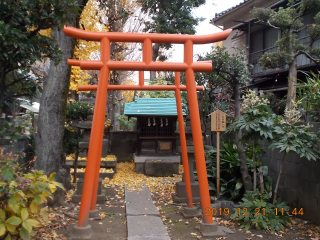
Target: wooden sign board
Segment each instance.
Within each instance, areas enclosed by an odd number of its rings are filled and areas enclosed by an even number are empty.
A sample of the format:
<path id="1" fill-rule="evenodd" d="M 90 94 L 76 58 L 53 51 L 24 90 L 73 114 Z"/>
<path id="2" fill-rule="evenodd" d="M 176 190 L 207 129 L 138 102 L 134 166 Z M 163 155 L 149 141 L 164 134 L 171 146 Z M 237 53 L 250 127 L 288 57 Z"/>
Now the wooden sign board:
<path id="1" fill-rule="evenodd" d="M 171 143 L 169 142 L 162 142 L 158 144 L 160 145 L 160 150 L 171 150 Z"/>
<path id="2" fill-rule="evenodd" d="M 211 115 L 211 131 L 215 131 L 217 132 L 224 131 L 226 128 L 226 113 L 225 113 L 220 110 L 217 110 L 209 115 Z"/>

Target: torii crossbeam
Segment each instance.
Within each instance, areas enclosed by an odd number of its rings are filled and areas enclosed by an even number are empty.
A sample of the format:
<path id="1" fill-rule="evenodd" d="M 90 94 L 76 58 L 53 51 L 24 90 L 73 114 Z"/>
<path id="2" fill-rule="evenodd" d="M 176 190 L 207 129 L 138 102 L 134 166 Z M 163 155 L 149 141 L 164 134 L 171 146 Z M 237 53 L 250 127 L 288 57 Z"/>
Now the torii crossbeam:
<path id="1" fill-rule="evenodd" d="M 73 66 L 79 66 L 84 70 L 100 70 L 98 86 L 79 86 L 78 90 L 82 91 L 86 90 L 97 90 L 96 101 L 94 111 L 87 163 L 82 194 L 78 224 L 79 228 L 88 226 L 89 210 L 95 210 L 98 188 L 99 171 L 101 156 L 104 125 L 107 100 L 107 90 L 175 90 L 176 94 L 182 90 L 187 92 L 193 139 L 200 194 L 202 210 L 203 214 L 211 205 L 208 184 L 201 127 L 197 95 L 196 91 L 202 89 L 196 86 L 194 79 L 194 72 L 212 72 L 212 67 L 211 62 L 193 62 L 193 44 L 206 44 L 224 40 L 228 37 L 232 30 L 228 30 L 213 34 L 199 36 L 193 35 L 159 34 L 135 33 L 99 32 L 92 32 L 69 27 L 64 27 L 63 31 L 68 36 L 89 41 L 96 41 L 100 42 L 101 54 L 101 60 L 96 61 L 92 60 L 68 60 L 68 65 Z M 139 85 L 108 85 L 109 74 L 110 70 L 153 71 L 162 71 L 185 72 L 186 82 L 186 87 L 180 85 L 176 75 L 176 85 L 168 86 L 144 86 L 143 75 L 139 75 Z M 143 43 L 143 58 L 142 62 L 119 61 L 110 61 L 110 42 L 139 42 Z M 184 44 L 184 62 L 180 63 L 172 62 L 152 62 L 152 43 Z M 203 223 L 213 223 L 212 216 L 207 216 L 203 215 Z M 188 173 L 188 169 L 183 158 L 185 173 Z M 185 138 L 180 130 L 180 139 Z M 183 126 L 179 119 L 179 125 Z M 179 100 L 181 105 L 181 96 Z M 179 116 L 179 108 L 177 103 Z M 190 196 L 188 193 L 188 200 Z"/>

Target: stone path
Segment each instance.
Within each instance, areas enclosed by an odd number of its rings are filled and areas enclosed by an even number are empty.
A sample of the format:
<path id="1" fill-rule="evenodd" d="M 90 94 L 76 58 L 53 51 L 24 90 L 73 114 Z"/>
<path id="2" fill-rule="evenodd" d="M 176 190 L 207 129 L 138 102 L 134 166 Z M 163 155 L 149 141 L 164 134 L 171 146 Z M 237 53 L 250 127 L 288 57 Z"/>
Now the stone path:
<path id="1" fill-rule="evenodd" d="M 170 240 L 169 235 L 160 217 L 160 214 L 153 202 L 149 191 L 147 187 L 145 187 L 140 191 L 131 191 L 125 190 L 126 212 L 127 218 L 128 240 Z"/>

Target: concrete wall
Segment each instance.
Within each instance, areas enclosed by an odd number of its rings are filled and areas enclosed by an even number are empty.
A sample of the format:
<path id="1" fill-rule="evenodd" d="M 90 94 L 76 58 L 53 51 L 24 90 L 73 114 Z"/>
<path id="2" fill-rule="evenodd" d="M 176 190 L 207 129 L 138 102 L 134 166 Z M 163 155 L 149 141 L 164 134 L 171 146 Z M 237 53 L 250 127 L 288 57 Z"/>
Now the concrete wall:
<path id="1" fill-rule="evenodd" d="M 111 154 L 115 155 L 119 161 L 117 162 L 130 161 L 133 159 L 133 153 L 135 153 L 137 148 L 137 132 L 135 131 L 115 131 L 114 133 L 113 131 L 113 136 L 111 146 Z"/>
<path id="2" fill-rule="evenodd" d="M 238 30 L 233 30 L 227 39 L 223 41 L 223 46 L 226 47 L 227 51 L 231 54 L 235 54 L 240 52 L 239 51 L 234 49 L 234 47 L 240 48 L 241 49 L 245 49 L 247 45 L 247 34 Z"/>
<path id="3" fill-rule="evenodd" d="M 287 154 L 283 164 L 283 171 L 280 182 L 278 193 L 278 197 L 287 202 L 290 207 L 299 209 L 303 208 L 303 215 L 297 215 L 300 217 L 320 225 L 320 159 L 316 161 L 313 160 L 309 161 L 305 158 L 301 158 L 295 154 Z M 265 164 L 269 169 L 268 175 L 273 179 L 273 190 L 276 182 L 279 170 L 279 164 L 283 155 L 278 152 L 268 149 L 269 145 L 267 141 L 263 141 L 262 144 L 266 153 L 262 160 L 264 166 Z M 320 123 L 312 123 L 314 131 L 320 128 Z"/>

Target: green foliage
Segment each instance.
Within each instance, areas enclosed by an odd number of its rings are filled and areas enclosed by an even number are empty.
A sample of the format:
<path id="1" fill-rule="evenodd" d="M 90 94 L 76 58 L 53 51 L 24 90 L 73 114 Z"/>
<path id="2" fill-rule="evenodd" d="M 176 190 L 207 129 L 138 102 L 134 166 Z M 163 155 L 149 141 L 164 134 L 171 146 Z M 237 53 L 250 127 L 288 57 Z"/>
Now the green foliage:
<path id="1" fill-rule="evenodd" d="M 259 65 L 263 68 L 261 69 L 276 68 L 280 68 L 291 62 L 292 58 L 287 52 L 283 51 L 279 52 L 273 52 L 269 53 L 269 52 L 264 53 L 260 59 L 259 60 Z"/>
<path id="2" fill-rule="evenodd" d="M 122 114 L 116 114 L 116 119 L 119 121 L 120 125 L 120 129 L 126 131 L 133 131 L 134 127 L 135 127 L 137 122 L 137 118 L 132 118 L 128 119 L 128 117 L 126 115 Z"/>
<path id="3" fill-rule="evenodd" d="M 0 113 L 3 106 L 3 101 L 6 105 L 14 98 L 22 96 L 26 96 L 31 97 L 34 93 L 36 88 L 36 84 L 35 80 L 39 79 L 35 72 L 36 79 L 29 74 L 32 64 L 39 60 L 43 60 L 49 58 L 57 60 L 61 57 L 59 47 L 54 45 L 54 39 L 40 34 L 40 30 L 51 28 L 51 27 L 65 24 L 69 12 L 79 11 L 75 0 L 53 1 L 41 0 L 37 1 L 31 0 L 18 1 L 10 0 L 1 1 L 0 14 L 0 40 L 2 44 L 0 44 L 0 66 L 1 70 L 0 101 Z"/>
<path id="4" fill-rule="evenodd" d="M 74 101 L 70 101 L 67 103 L 66 114 L 66 122 L 77 121 L 83 121 L 87 120 L 88 114 L 89 109 L 93 108 L 93 104 L 78 102 Z"/>
<path id="5" fill-rule="evenodd" d="M 193 8 L 199 7 L 201 5 L 205 3 L 205 0 L 160 0 L 137 0 L 142 6 L 142 11 L 148 13 L 152 21 L 146 21 L 145 24 L 146 25 L 145 30 L 146 31 L 154 33 L 189 34 L 195 34 L 195 27 L 201 19 L 194 17 L 192 13 Z"/>
<path id="6" fill-rule="evenodd" d="M 243 135 L 242 141 L 253 141 L 251 140 L 257 141 L 263 138 L 272 138 L 273 124 L 273 120 L 275 116 L 269 106 L 267 101 L 262 99 L 255 95 L 255 91 L 250 91 L 245 95 L 242 107 L 243 111 L 234 121 L 234 122 L 229 125 L 226 132 L 237 132 L 242 129 L 246 130 Z"/>
<path id="7" fill-rule="evenodd" d="M 240 228 L 244 228 L 247 230 L 253 226 L 257 229 L 261 229 L 270 232 L 277 232 L 284 228 L 286 223 L 290 221 L 287 210 L 289 208 L 284 201 L 283 203 L 280 198 L 274 205 L 268 202 L 267 202 L 271 197 L 267 194 L 261 194 L 257 191 L 247 191 L 244 195 L 240 204 L 241 207 L 237 209 L 234 209 L 234 212 L 230 218 L 235 219 L 241 224 Z M 283 210 L 283 212 L 279 211 Z"/>
<path id="8" fill-rule="evenodd" d="M 297 85 L 298 93 L 298 98 L 297 103 L 302 106 L 305 110 L 309 111 L 310 110 L 319 110 L 320 106 L 320 86 L 319 71 L 318 74 L 312 72 L 308 73 L 305 73 L 306 77 L 306 81 L 301 81 L 300 79 L 300 84 Z"/>
<path id="9" fill-rule="evenodd" d="M 143 98 L 175 98 L 175 92 L 173 91 L 165 91 L 161 90 L 159 91 L 142 91 L 138 92 L 138 97 Z M 153 81 L 150 81 L 149 85 L 172 85 L 172 82 L 164 80 L 162 77 L 159 77 Z"/>
<path id="10" fill-rule="evenodd" d="M 311 130 L 310 125 L 297 125 L 290 123 L 287 121 L 283 120 L 280 125 L 274 127 L 274 136 L 269 147 L 272 149 L 277 149 L 281 153 L 297 153 L 300 157 L 304 157 L 310 160 L 315 160 L 319 158 L 320 150 L 316 147 L 315 147 L 320 140 L 316 133 Z"/>
<path id="11" fill-rule="evenodd" d="M 3 155 L 3 149 L 0 149 L 0 232 L 0 237 L 3 239 L 11 239 L 14 237 L 19 237 L 24 240 L 30 239 L 35 233 L 32 228 L 40 227 L 41 224 L 46 224 L 49 220 L 48 218 L 47 207 L 41 207 L 41 205 L 47 201 L 47 198 L 51 198 L 53 192 L 58 188 L 63 188 L 62 185 L 54 180 L 55 173 L 52 173 L 49 178 L 40 171 L 34 170 L 28 174 L 23 174 L 19 166 L 15 164 L 17 157 L 10 154 Z"/>
<path id="12" fill-rule="evenodd" d="M 262 8 L 254 8 L 251 12 L 251 16 L 263 22 L 271 27 L 279 29 L 281 32 L 281 38 L 275 43 L 278 48 L 278 51 L 273 53 L 265 52 L 258 62 L 263 69 L 283 67 L 295 61 L 298 55 L 303 54 L 309 58 L 317 64 L 320 56 L 319 54 L 320 48 L 311 48 L 313 43 L 320 38 L 320 17 L 319 12 L 314 19 L 314 24 L 308 25 L 304 25 L 302 21 L 303 17 L 306 13 L 319 11 L 320 7 L 319 1 L 315 0 L 303 0 L 299 6 L 295 6 L 298 1 L 289 1 L 286 8 L 281 7 L 276 10 L 272 10 L 269 8 L 264 9 Z M 309 45 L 299 44 L 298 39 L 298 33 L 304 29 L 307 28 L 307 32 L 310 34 L 311 40 Z"/>
<path id="13" fill-rule="evenodd" d="M 26 136 L 31 139 L 34 133 L 35 135 L 36 129 L 34 126 L 34 115 L 35 114 L 30 111 L 26 111 L 28 112 L 24 115 L 20 117 L 13 122 L 5 120 L 0 121 L 0 138 L 6 139 L 10 141 L 10 143 L 15 142 L 23 136 Z"/>
<path id="14" fill-rule="evenodd" d="M 243 186 L 240 170 L 240 165 L 239 158 L 236 146 L 229 143 L 222 143 L 220 151 L 220 173 L 221 189 L 220 195 L 232 199 L 239 199 L 242 195 L 244 191 Z M 216 191 L 216 167 L 217 153 L 216 149 L 211 146 L 206 146 L 207 150 L 205 152 L 207 173 L 209 185 L 209 190 Z"/>
<path id="15" fill-rule="evenodd" d="M 203 132 L 210 128 L 210 118 L 207 117 L 210 113 L 218 109 L 233 117 L 235 106 L 231 102 L 231 96 L 233 95 L 234 91 L 233 87 L 235 82 L 243 84 L 249 79 L 249 74 L 246 70 L 245 58 L 246 58 L 245 52 L 241 50 L 236 54 L 229 54 L 226 49 L 227 48 L 217 46 L 217 47 L 211 49 L 211 52 L 197 56 L 197 61 L 206 61 L 211 60 L 213 65 L 213 71 L 209 73 L 195 73 L 195 81 L 198 86 L 203 86 L 205 90 L 197 92 L 199 107 L 200 118 L 202 122 Z M 187 96 L 186 92 L 182 92 L 182 97 L 183 101 L 187 106 Z M 183 76 L 180 82 L 185 83 Z"/>
<path id="16" fill-rule="evenodd" d="M 239 52 L 231 54 L 227 51 L 225 47 L 220 47 L 218 46 L 213 50 L 212 57 L 213 72 L 229 83 L 231 88 L 235 83 L 239 83 L 241 85 L 245 84 L 248 81 L 252 81 L 249 77 L 249 72 L 247 71 L 246 60 L 246 52 L 242 49 L 234 48 Z"/>
<path id="17" fill-rule="evenodd" d="M 79 129 L 75 128 L 75 125 L 80 121 L 84 121 L 86 120 L 88 116 L 88 112 L 93 106 L 92 104 L 73 101 L 69 101 L 67 104 L 66 113 L 66 120 L 64 128 L 63 145 L 65 150 L 69 153 L 71 152 L 73 147 L 77 147 L 81 139 L 82 135 Z"/>
<path id="18" fill-rule="evenodd" d="M 138 4 L 140 4 L 144 13 L 149 14 L 147 19 L 144 23 L 145 25 L 144 32 L 157 33 L 182 34 L 195 34 L 196 30 L 195 28 L 198 24 L 198 23 L 204 19 L 194 17 L 192 10 L 197 7 L 205 3 L 205 0 L 137 0 Z M 167 50 L 172 47 L 172 44 L 163 44 L 160 43 L 153 46 L 153 56 L 158 58 L 158 60 L 165 60 L 167 57 L 162 53 L 165 49 Z"/>

